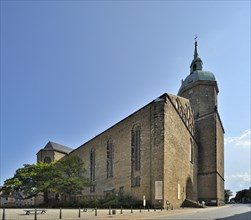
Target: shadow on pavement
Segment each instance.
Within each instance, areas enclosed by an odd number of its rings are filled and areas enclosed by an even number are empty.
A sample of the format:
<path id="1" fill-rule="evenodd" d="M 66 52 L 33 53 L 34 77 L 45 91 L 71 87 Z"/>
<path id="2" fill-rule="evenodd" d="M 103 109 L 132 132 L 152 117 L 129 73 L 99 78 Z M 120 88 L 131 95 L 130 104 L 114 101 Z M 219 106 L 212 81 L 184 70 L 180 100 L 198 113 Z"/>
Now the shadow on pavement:
<path id="1" fill-rule="evenodd" d="M 243 214 L 238 214 L 231 216 L 223 218 L 218 218 L 214 220 L 251 220 L 251 211 L 248 212 L 242 213 Z"/>

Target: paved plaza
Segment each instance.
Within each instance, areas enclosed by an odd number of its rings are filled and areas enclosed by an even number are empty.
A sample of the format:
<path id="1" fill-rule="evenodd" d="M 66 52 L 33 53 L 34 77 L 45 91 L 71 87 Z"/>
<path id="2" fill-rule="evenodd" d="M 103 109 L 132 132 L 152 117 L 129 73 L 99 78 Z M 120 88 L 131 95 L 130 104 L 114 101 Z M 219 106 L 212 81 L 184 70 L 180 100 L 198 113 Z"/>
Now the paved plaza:
<path id="1" fill-rule="evenodd" d="M 86 220 L 93 219 L 103 220 L 114 219 L 112 220 L 119 219 L 129 220 L 134 219 L 146 219 L 150 220 L 165 219 L 175 220 L 173 219 L 196 220 L 194 219 L 203 220 L 234 220 L 243 219 L 251 220 L 251 208 L 250 204 L 245 204 L 243 205 L 229 205 L 218 207 L 196 208 L 189 208 L 170 210 L 156 210 L 156 211 L 152 209 L 148 210 L 135 210 L 131 213 L 131 209 L 123 210 L 121 215 L 121 209 L 116 209 L 116 214 L 111 211 L 109 215 L 109 209 L 97 209 L 97 211 L 88 208 L 86 212 L 84 212 L 81 210 L 79 218 L 79 209 L 62 209 L 61 215 L 61 219 L 67 220 L 84 219 Z M 26 215 L 24 209 L 5 209 L 5 220 L 36 220 L 53 220 L 60 219 L 60 209 L 46 209 L 46 214 L 37 214 L 37 219 L 34 214 Z M 3 220 L 3 209 L 0 209 L 0 220 Z"/>

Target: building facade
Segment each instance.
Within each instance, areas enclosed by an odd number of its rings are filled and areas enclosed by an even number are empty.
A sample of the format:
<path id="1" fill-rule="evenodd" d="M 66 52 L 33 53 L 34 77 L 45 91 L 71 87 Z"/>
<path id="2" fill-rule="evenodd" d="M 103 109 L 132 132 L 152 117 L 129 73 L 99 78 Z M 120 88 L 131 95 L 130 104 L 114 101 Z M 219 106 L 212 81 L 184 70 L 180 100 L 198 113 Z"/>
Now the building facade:
<path id="1" fill-rule="evenodd" d="M 202 70 L 202 62 L 198 55 L 197 48 L 197 42 L 195 42 L 194 58 L 190 67 L 190 73 L 182 83 L 177 96 L 165 93 L 137 111 L 76 149 L 66 153 L 68 155 L 78 155 L 85 161 L 87 176 L 91 180 L 92 186 L 83 191 L 79 198 L 95 199 L 102 198 L 108 193 L 112 192 L 116 193 L 121 192 L 132 195 L 138 199 L 145 198 L 151 205 L 164 207 L 169 203 L 175 208 L 180 207 L 186 201 L 203 202 L 213 205 L 224 205 L 224 131 L 217 108 L 217 97 L 219 90 L 213 73 Z M 45 147 L 37 155 L 38 161 L 43 161 L 41 154 L 47 155 Z"/>

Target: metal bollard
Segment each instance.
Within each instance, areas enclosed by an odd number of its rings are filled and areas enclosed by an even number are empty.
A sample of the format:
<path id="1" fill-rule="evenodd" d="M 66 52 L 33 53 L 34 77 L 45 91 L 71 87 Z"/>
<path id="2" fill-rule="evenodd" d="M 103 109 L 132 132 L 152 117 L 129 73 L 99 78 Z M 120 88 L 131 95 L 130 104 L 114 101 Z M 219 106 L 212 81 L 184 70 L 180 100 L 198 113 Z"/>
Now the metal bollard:
<path id="1" fill-rule="evenodd" d="M 141 205 L 140 207 L 140 214 L 141 212 Z"/>
<path id="2" fill-rule="evenodd" d="M 109 206 L 109 215 L 111 215 L 111 206 Z"/>
<path id="3" fill-rule="evenodd" d="M 122 205 L 121 207 L 121 215 L 122 213 Z"/>
<path id="4" fill-rule="evenodd" d="M 59 219 L 62 219 L 62 209 L 60 207 Z"/>
<path id="5" fill-rule="evenodd" d="M 3 208 L 2 220 L 6 220 L 5 215 L 5 208 Z"/>
<path id="6" fill-rule="evenodd" d="M 35 207 L 35 211 L 34 220 L 37 220 L 37 209 Z"/>
<path id="7" fill-rule="evenodd" d="M 79 210 L 78 217 L 80 218 L 81 217 L 81 213 L 80 208 L 79 206 Z"/>
<path id="8" fill-rule="evenodd" d="M 133 207 L 131 205 L 131 213 L 133 213 Z"/>
<path id="9" fill-rule="evenodd" d="M 97 216 L 97 206 L 95 209 L 95 216 Z"/>

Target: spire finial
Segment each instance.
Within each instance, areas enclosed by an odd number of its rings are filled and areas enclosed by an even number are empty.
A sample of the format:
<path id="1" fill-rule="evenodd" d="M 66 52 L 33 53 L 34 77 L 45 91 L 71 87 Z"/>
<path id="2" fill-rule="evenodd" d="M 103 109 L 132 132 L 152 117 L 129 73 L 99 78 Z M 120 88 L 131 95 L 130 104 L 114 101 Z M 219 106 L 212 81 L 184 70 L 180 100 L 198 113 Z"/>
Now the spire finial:
<path id="1" fill-rule="evenodd" d="M 196 33 L 195 35 L 195 39 L 194 37 L 195 42 L 195 46 L 194 55 L 194 59 L 198 57 L 197 46 L 197 39 L 198 37 Z"/>

